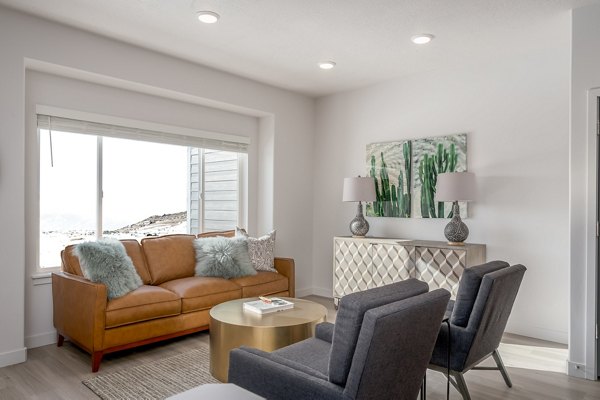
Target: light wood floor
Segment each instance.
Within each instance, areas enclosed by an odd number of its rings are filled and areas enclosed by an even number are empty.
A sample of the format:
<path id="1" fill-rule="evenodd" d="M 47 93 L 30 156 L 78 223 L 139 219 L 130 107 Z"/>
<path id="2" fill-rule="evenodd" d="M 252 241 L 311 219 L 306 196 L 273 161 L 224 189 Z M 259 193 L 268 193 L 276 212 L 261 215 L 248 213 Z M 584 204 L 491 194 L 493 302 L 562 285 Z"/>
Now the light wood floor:
<path id="1" fill-rule="evenodd" d="M 569 377 L 564 373 L 567 355 L 566 346 L 513 335 L 505 335 L 500 350 L 513 382 L 513 388 L 507 389 L 498 371 L 471 371 L 465 375 L 473 399 L 520 399 L 561 400 L 569 399 L 600 400 L 600 382 L 583 380 Z M 98 398 L 80 382 L 95 375 L 90 372 L 90 356 L 66 341 L 62 349 L 52 345 L 28 350 L 28 362 L 0 369 L 0 400 L 37 399 L 96 399 Z M 186 352 L 193 349 L 201 342 L 208 343 L 209 338 L 207 333 L 199 333 L 186 337 L 106 356 L 102 363 L 99 374 L 104 374 Z M 442 374 L 428 371 L 428 399 L 433 400 L 445 399 L 446 381 Z M 331 300 L 314 296 L 310 296 L 306 298 L 326 305 L 329 311 L 328 320 L 333 322 L 336 314 Z M 458 393 L 451 387 L 451 399 L 460 400 Z"/>

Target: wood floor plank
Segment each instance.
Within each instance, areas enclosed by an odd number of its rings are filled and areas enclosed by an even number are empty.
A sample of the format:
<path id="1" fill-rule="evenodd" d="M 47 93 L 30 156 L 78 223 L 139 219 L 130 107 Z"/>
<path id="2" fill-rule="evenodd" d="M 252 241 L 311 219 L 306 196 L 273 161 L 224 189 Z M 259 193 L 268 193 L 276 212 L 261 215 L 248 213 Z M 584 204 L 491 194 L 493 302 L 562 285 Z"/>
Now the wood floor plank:
<path id="1" fill-rule="evenodd" d="M 499 399 L 516 400 L 600 400 L 600 382 L 569 377 L 564 373 L 567 354 L 566 347 L 560 344 L 507 334 L 503 339 L 500 351 L 513 382 L 513 388 L 506 387 L 500 373 L 496 371 L 470 371 L 464 376 L 473 399 L 495 400 Z M 91 373 L 90 356 L 67 341 L 62 348 L 51 345 L 29 350 L 27 362 L 0 369 L 0 400 L 37 400 L 72 399 L 95 400 L 99 399 L 81 381 L 97 375 Z M 202 343 L 209 343 L 208 333 L 198 333 L 189 336 L 108 355 L 103 360 L 99 374 L 105 374 L 194 350 Z M 428 400 L 441 400 L 446 398 L 446 379 L 442 374 L 428 370 Z M 336 313 L 331 299 L 308 295 L 307 299 L 319 302 L 328 308 L 328 321 L 334 322 Z M 451 388 L 451 400 L 461 400 L 459 393 Z"/>

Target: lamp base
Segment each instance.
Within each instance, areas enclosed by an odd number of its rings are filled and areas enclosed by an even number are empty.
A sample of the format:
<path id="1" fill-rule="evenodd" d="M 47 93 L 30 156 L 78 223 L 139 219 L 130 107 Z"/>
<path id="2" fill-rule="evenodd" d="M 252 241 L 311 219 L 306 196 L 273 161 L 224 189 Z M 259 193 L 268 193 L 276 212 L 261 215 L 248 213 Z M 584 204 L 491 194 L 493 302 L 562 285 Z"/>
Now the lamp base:
<path id="1" fill-rule="evenodd" d="M 368 221 L 364 218 L 363 213 L 362 204 L 363 203 L 359 202 L 357 208 L 357 213 L 354 219 L 350 222 L 349 227 L 353 237 L 365 237 L 369 230 L 369 225 Z"/>
<path id="2" fill-rule="evenodd" d="M 463 245 L 469 234 L 469 230 L 460 217 L 460 211 L 459 206 L 457 201 L 454 201 L 452 210 L 453 216 L 447 225 L 444 230 L 444 234 L 449 244 L 454 245 Z"/>

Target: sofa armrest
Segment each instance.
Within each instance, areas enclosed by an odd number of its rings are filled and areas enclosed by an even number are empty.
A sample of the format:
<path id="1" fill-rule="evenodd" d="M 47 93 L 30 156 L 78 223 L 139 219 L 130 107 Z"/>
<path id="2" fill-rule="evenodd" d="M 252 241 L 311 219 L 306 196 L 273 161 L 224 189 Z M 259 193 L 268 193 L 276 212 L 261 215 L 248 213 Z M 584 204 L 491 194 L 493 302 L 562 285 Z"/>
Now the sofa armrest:
<path id="1" fill-rule="evenodd" d="M 60 335 L 66 336 L 90 352 L 101 350 L 103 343 L 105 324 L 105 314 L 107 303 L 107 287 L 103 284 L 95 283 L 76 275 L 62 272 L 52 274 L 53 317 L 54 325 Z"/>
<path id="2" fill-rule="evenodd" d="M 334 328 L 335 325 L 329 322 L 323 322 L 316 325 L 315 333 L 315 337 L 322 340 L 332 343 L 333 334 Z"/>
<path id="3" fill-rule="evenodd" d="M 230 351 L 228 382 L 233 383 L 270 400 L 287 399 L 301 400 L 318 399 L 326 400 L 343 399 L 343 388 L 332 383 L 326 379 L 309 373 L 302 369 L 297 369 L 289 365 L 278 362 L 275 355 L 255 349 L 244 347 Z"/>
<path id="4" fill-rule="evenodd" d="M 274 262 L 274 266 L 277 271 L 282 275 L 286 276 L 288 279 L 288 285 L 289 297 L 295 297 L 295 266 L 294 259 L 288 258 L 283 258 L 275 257 Z"/>

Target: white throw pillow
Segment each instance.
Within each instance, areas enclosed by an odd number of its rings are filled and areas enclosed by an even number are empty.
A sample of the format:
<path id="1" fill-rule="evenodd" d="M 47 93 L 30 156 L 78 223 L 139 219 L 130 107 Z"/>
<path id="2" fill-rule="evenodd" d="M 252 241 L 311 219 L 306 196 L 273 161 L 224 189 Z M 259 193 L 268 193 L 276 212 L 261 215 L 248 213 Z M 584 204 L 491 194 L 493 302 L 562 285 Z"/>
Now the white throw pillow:
<path id="1" fill-rule="evenodd" d="M 274 230 L 268 234 L 257 238 L 250 237 L 247 233 L 245 229 L 236 227 L 236 236 L 248 238 L 248 252 L 253 266 L 257 271 L 261 271 L 278 272 L 274 267 L 274 252 L 276 231 Z"/>

